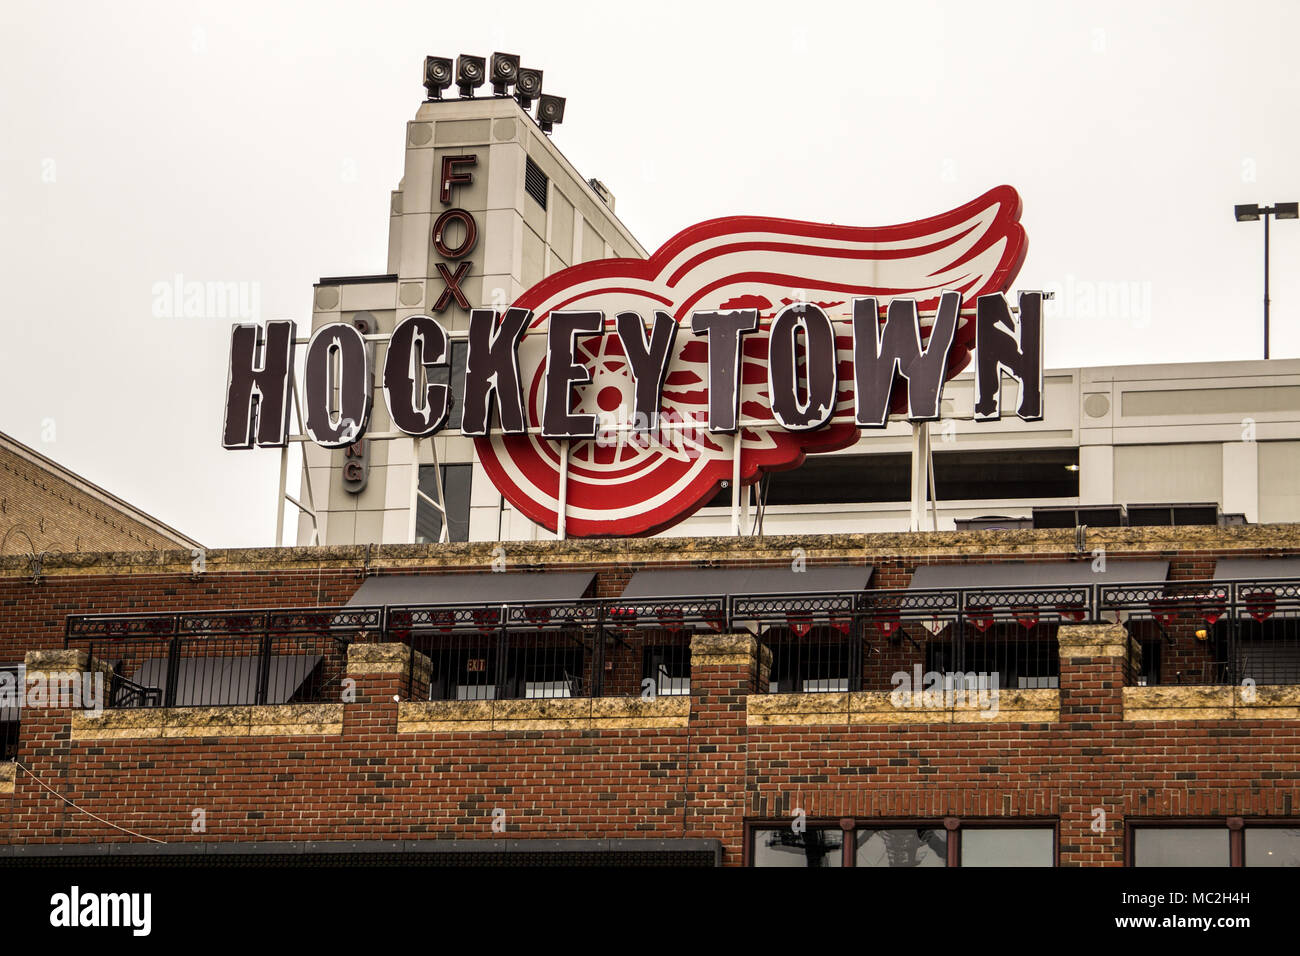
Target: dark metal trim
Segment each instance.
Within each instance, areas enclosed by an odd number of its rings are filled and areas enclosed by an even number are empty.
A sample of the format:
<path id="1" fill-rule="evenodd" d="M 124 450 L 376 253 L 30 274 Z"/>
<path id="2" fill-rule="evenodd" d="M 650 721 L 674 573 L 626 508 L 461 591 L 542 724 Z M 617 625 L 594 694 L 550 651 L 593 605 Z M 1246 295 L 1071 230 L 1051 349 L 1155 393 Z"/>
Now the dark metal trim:
<path id="1" fill-rule="evenodd" d="M 0 846 L 0 860 L 45 857 L 58 857 L 73 860 L 79 857 L 104 858 L 162 856 L 259 856 L 282 855 L 321 856 L 364 853 L 390 853 L 442 855 L 490 852 L 524 856 L 555 853 L 593 853 L 629 854 L 649 852 L 694 852 L 712 854 L 716 865 L 722 865 L 721 840 L 680 838 L 666 839 L 514 839 L 494 838 L 477 840 L 219 842 L 193 842 L 158 844 L 133 842 L 73 844 L 21 844 Z"/>
<path id="2" fill-rule="evenodd" d="M 395 283 L 399 278 L 397 274 L 384 274 L 382 275 L 362 275 L 331 277 L 322 277 L 315 283 L 313 287 L 344 285 L 371 284 L 380 284 L 388 282 Z"/>

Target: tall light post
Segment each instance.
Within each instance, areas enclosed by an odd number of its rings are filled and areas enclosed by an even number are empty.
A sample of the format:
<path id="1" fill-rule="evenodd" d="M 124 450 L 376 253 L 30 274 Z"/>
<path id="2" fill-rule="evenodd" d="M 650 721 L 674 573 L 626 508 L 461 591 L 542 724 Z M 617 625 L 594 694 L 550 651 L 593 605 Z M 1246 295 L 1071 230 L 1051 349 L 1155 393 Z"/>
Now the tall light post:
<path id="1" fill-rule="evenodd" d="M 1269 271 L 1270 245 L 1269 220 L 1271 216 L 1281 219 L 1300 219 L 1300 203 L 1290 202 L 1288 203 L 1277 203 L 1272 206 L 1262 206 L 1255 204 L 1240 204 L 1234 206 L 1235 219 L 1240 222 L 1264 220 L 1264 359 L 1269 359 L 1270 334 L 1269 329 Z"/>

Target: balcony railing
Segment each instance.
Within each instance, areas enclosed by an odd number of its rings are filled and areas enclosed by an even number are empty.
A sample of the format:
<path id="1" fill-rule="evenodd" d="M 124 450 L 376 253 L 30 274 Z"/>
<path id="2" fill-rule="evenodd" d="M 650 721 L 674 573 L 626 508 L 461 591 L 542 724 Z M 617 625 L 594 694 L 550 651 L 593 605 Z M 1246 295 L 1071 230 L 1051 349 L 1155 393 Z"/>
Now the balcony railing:
<path id="1" fill-rule="evenodd" d="M 296 608 L 213 611 L 132 615 L 76 615 L 68 618 L 64 646 L 83 648 L 110 668 L 105 707 L 240 705 L 338 700 L 345 672 L 347 644 L 370 631 L 381 632 L 384 608 Z"/>
<path id="2" fill-rule="evenodd" d="M 639 696 L 689 693 L 689 641 L 691 633 L 747 631 L 756 634 L 773 655 L 766 691 L 891 690 L 900 674 L 994 674 L 1001 688 L 1057 686 L 1056 628 L 1063 623 L 1124 622 L 1146 651 L 1140 682 L 1196 684 L 1300 684 L 1300 580 L 1268 581 L 1167 581 L 1139 584 L 736 595 L 647 600 L 597 599 L 562 602 L 231 610 L 153 614 L 72 615 L 68 618 L 65 645 L 83 647 L 112 667 L 110 706 L 172 706 L 337 700 L 349 642 L 405 642 L 431 661 L 431 674 L 408 672 L 408 696 L 455 699 Z"/>

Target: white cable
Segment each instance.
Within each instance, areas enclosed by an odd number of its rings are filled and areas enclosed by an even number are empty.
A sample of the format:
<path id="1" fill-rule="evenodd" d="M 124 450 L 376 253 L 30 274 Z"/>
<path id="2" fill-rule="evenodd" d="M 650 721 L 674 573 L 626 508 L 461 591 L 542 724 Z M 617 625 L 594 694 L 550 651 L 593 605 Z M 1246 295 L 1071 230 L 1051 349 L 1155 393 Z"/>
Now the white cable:
<path id="1" fill-rule="evenodd" d="M 164 844 L 164 841 L 141 834 L 113 823 L 75 804 L 70 800 L 57 792 L 43 782 L 31 771 L 19 762 L 15 761 L 16 766 L 31 777 L 42 787 L 63 801 L 74 809 L 91 817 L 109 826 L 153 843 Z"/>

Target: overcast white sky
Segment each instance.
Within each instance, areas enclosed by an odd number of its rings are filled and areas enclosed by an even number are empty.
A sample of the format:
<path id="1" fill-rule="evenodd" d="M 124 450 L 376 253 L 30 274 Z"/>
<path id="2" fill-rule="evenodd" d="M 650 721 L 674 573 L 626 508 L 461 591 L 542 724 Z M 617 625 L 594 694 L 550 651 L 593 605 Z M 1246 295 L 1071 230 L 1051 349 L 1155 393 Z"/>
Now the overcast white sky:
<path id="1" fill-rule="evenodd" d="M 943 212 L 1004 181 L 1022 192 L 1030 248 L 1018 287 L 1068 289 L 1046 331 L 1049 367 L 1258 357 L 1261 353 L 1262 225 L 1233 223 L 1233 203 L 1300 200 L 1299 3 L 878 3 L 525 3 L 71 3 L 6 1 L 0 11 L 0 428 L 212 547 L 272 543 L 277 452 L 223 452 L 218 435 L 230 320 L 154 317 L 153 286 L 173 280 L 256 283 L 262 317 L 310 321 L 311 284 L 321 276 L 385 271 L 388 195 L 402 175 L 404 125 L 422 102 L 422 57 L 508 50 L 545 71 L 545 89 L 568 97 L 568 114 L 553 139 L 584 175 L 602 178 L 616 194 L 619 214 L 649 250 L 696 220 L 749 213 L 870 226 Z M 1273 226 L 1273 356 L 1300 356 L 1300 222 Z M 1087 295 L 1121 282 L 1134 292 L 1128 314 L 1087 315 Z"/>

